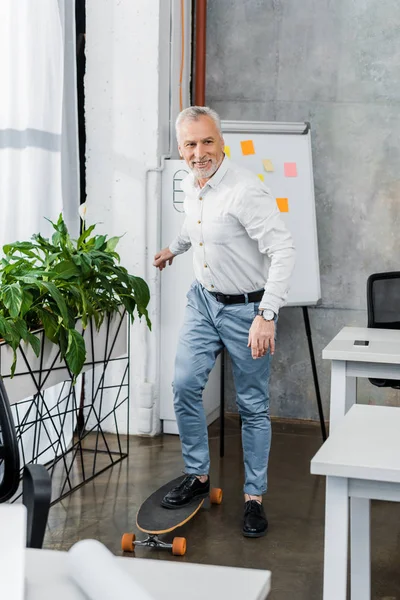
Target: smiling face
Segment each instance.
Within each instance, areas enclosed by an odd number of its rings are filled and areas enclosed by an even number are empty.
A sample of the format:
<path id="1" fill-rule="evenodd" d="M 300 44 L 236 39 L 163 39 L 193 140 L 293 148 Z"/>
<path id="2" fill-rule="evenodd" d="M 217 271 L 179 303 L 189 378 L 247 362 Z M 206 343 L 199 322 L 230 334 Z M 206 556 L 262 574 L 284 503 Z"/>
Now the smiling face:
<path id="1" fill-rule="evenodd" d="M 223 151 L 224 145 L 224 141 L 213 119 L 207 115 L 202 115 L 196 120 L 186 120 L 181 123 L 178 133 L 178 147 L 180 155 L 185 161 L 202 186 L 212 177 L 219 167 L 224 157 Z"/>

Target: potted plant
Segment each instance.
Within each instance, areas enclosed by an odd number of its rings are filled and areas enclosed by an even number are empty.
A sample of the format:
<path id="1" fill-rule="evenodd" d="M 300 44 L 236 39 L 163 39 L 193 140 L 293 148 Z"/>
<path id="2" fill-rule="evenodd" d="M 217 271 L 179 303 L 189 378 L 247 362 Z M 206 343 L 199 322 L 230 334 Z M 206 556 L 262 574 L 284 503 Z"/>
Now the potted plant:
<path id="1" fill-rule="evenodd" d="M 87 351 L 83 334 L 90 321 L 98 331 L 107 316 L 125 311 L 133 320 L 135 316 L 144 317 L 150 329 L 151 325 L 148 315 L 149 289 L 144 279 L 128 273 L 120 264 L 119 256 L 115 250 L 120 238 L 94 234 L 95 224 L 85 229 L 76 241 L 71 238 L 61 214 L 56 223 L 51 222 L 55 232 L 50 240 L 36 233 L 30 241 L 15 242 L 4 246 L 0 266 L 0 336 L 12 350 L 12 360 L 9 368 L 11 377 L 15 374 L 18 353 L 30 345 L 37 358 L 45 340 L 49 340 L 55 347 L 70 373 L 75 377 L 80 373 L 85 363 Z M 0 357 L 1 374 L 6 376 L 4 359 Z"/>

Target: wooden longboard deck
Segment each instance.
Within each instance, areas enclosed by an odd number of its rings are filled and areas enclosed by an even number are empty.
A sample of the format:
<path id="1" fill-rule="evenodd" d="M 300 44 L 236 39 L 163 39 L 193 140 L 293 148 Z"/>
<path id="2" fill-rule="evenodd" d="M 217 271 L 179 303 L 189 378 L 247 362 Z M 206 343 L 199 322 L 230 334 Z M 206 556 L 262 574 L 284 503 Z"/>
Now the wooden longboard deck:
<path id="1" fill-rule="evenodd" d="M 136 522 L 137 528 L 146 533 L 153 534 L 160 534 L 169 532 L 189 521 L 198 511 L 204 503 L 204 498 L 199 499 L 186 506 L 176 509 L 169 509 L 161 506 L 161 501 L 168 491 L 179 484 L 185 476 L 180 476 L 166 484 L 157 490 L 148 498 L 144 502 L 137 513 Z"/>

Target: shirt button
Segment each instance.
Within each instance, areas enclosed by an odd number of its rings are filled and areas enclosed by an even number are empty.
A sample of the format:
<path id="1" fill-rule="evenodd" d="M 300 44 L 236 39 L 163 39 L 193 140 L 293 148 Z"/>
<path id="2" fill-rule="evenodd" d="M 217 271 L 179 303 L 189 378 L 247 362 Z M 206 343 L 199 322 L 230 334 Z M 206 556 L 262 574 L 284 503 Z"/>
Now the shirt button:
<path id="1" fill-rule="evenodd" d="M 207 264 L 204 264 L 204 268 L 207 268 Z"/>
<path id="2" fill-rule="evenodd" d="M 201 220 L 197 220 L 199 221 L 196 223 L 200 224 L 201 222 Z"/>
<path id="3" fill-rule="evenodd" d="M 212 284 L 211 286 L 212 290 L 214 287 Z"/>
<path id="4" fill-rule="evenodd" d="M 203 197 L 199 197 L 200 202 L 202 199 L 203 201 Z"/>
<path id="5" fill-rule="evenodd" d="M 199 245 L 202 246 L 203 246 L 203 243 L 200 242 Z"/>

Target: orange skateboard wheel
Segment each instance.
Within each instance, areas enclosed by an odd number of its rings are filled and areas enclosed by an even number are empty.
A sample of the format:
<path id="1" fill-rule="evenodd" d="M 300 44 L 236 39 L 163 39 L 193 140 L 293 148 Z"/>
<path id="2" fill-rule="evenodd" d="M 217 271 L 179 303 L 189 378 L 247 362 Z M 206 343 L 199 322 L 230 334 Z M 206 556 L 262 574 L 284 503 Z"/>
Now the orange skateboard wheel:
<path id="1" fill-rule="evenodd" d="M 172 554 L 176 556 L 181 556 L 185 555 L 186 551 L 186 539 L 181 537 L 175 537 L 173 540 Z"/>
<path id="2" fill-rule="evenodd" d="M 126 533 L 122 535 L 121 544 L 121 548 L 123 552 L 133 552 L 134 550 L 134 543 L 136 538 L 134 533 Z"/>
<path id="3" fill-rule="evenodd" d="M 223 493 L 221 488 L 212 488 L 210 492 L 210 502 L 213 504 L 218 504 L 218 505 L 222 503 Z"/>

